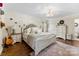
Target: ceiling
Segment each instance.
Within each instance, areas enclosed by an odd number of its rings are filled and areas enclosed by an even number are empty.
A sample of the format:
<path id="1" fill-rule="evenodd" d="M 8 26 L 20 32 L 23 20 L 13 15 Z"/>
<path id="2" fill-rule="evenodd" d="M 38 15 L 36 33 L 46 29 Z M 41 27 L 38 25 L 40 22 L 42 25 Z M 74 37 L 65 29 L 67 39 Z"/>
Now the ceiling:
<path id="1" fill-rule="evenodd" d="M 77 3 L 6 3 L 4 4 L 5 6 L 5 10 L 8 11 L 15 11 L 19 13 L 31 15 L 37 17 L 46 17 L 46 13 L 47 14 L 49 9 L 52 8 L 52 10 L 54 13 L 53 14 L 55 15 L 51 16 L 54 18 L 61 17 L 74 14 L 78 14 L 79 12 L 79 4 Z"/>

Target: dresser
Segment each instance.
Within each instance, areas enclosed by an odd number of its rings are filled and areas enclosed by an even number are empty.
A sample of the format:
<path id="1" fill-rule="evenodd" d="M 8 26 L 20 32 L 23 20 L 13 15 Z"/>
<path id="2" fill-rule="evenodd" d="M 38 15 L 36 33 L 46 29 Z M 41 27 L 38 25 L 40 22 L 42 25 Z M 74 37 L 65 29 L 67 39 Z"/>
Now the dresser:
<path id="1" fill-rule="evenodd" d="M 57 25 L 56 28 L 57 28 L 56 37 L 64 39 L 64 40 L 68 38 L 66 37 L 67 35 L 67 26 L 64 24 L 61 25 Z"/>

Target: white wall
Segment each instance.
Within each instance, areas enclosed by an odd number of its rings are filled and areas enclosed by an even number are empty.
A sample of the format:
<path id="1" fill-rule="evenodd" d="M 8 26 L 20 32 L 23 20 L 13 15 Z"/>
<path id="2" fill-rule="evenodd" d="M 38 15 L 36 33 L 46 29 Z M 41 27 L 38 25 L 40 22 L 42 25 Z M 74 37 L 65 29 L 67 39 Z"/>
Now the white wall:
<path id="1" fill-rule="evenodd" d="M 74 39 L 79 41 L 79 39 L 77 38 L 79 35 L 79 19 L 74 19 L 74 23 L 77 23 L 78 25 L 76 28 L 74 25 Z"/>
<path id="2" fill-rule="evenodd" d="M 20 32 L 21 30 L 19 27 L 19 25 L 23 26 L 23 24 L 27 25 L 30 24 L 34 24 L 38 26 L 42 25 L 41 24 L 41 18 L 37 18 L 32 16 L 22 14 L 15 12 L 10 11 L 5 14 L 4 21 L 7 25 L 7 26 L 11 27 L 11 26 L 15 28 L 16 30 L 16 32 Z M 13 20 L 10 20 L 10 18 L 13 18 Z M 17 24 L 13 23 L 17 21 Z"/>
<path id="3" fill-rule="evenodd" d="M 77 33 L 79 33 L 79 19 L 74 19 L 74 23 L 77 23 L 78 25 L 78 27 L 75 27 L 74 25 L 74 31 Z"/>

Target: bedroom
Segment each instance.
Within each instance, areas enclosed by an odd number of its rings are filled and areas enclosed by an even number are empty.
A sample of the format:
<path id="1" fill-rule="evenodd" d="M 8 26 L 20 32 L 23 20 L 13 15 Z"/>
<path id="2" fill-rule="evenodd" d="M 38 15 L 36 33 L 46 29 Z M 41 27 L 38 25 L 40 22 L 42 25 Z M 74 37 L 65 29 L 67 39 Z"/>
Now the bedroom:
<path id="1" fill-rule="evenodd" d="M 78 42 L 77 37 L 75 40 L 74 36 L 75 38 L 74 32 L 75 34 L 74 30 L 75 28 L 74 23 L 76 18 L 77 20 L 79 16 L 78 11 L 79 13 L 79 8 L 75 7 L 78 6 L 79 6 L 78 2 L 77 4 L 73 3 L 61 3 L 63 4 L 59 3 L 3 3 L 3 5 L 4 6 L 0 7 L 0 22 L 1 20 L 0 24 L 1 24 L 2 28 L 1 30 L 2 34 L 0 43 L 1 49 L 0 51 L 2 56 L 5 55 L 16 56 L 20 55 L 24 56 L 22 55 L 28 56 L 28 55 L 32 56 L 37 55 L 35 56 L 40 56 L 44 55 L 44 56 L 48 55 L 49 56 L 60 55 L 58 56 L 63 55 L 79 55 L 78 48 L 79 50 Z M 5 32 L 4 28 L 7 28 Z M 65 50 L 64 50 L 65 48 L 69 48 Z M 5 24 L 5 26 L 2 25 L 3 24 Z M 71 49 L 71 50 L 69 49 L 70 47 Z M 62 48 L 59 47 L 61 46 Z M 64 53 L 62 52 L 65 51 Z M 69 40 L 66 40 L 67 39 Z M 68 53 L 69 52 L 71 53 Z"/>

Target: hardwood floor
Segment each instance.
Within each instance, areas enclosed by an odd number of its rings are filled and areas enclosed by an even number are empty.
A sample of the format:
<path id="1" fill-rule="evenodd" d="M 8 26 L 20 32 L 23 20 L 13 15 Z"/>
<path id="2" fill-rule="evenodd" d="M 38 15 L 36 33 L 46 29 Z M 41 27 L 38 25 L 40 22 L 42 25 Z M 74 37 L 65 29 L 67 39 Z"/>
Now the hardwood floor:
<path id="1" fill-rule="evenodd" d="M 1 56 L 30 56 L 30 53 L 34 51 L 24 42 L 20 42 L 22 43 L 15 43 L 14 45 L 7 47 L 9 48 L 4 48 L 2 53 Z M 66 44 L 68 44 L 74 46 L 79 47 L 79 41 L 73 40 L 72 41 L 70 40 L 57 39 L 57 40 Z"/>
<path id="2" fill-rule="evenodd" d="M 30 54 L 33 50 L 24 42 L 20 43 L 16 43 L 12 46 L 7 47 L 9 48 L 4 48 L 1 56 L 29 56 Z"/>
<path id="3" fill-rule="evenodd" d="M 57 39 L 57 40 L 66 44 L 68 44 L 74 46 L 79 47 L 79 41 L 75 40 L 67 40 L 61 39 Z"/>

